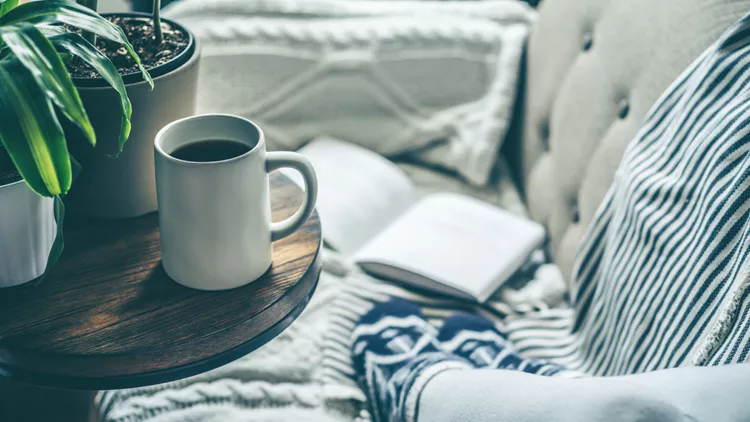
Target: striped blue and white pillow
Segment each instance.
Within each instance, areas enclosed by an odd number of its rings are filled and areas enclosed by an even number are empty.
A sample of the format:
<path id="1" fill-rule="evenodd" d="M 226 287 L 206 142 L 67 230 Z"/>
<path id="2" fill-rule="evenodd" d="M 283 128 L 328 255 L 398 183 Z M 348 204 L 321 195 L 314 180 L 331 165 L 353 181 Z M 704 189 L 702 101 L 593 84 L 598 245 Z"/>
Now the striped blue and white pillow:
<path id="1" fill-rule="evenodd" d="M 626 151 L 612 187 L 587 234 L 574 273 L 573 297 L 576 315 L 572 327 L 576 337 L 577 368 L 593 374 L 624 374 L 677 366 L 692 361 L 699 364 L 745 361 L 750 347 L 747 314 L 750 303 L 744 298 L 748 252 L 750 248 L 750 200 L 750 32 L 750 18 L 746 17 L 731 28 L 677 79 L 652 109 L 639 132 Z M 745 316 L 734 323 L 728 320 L 737 317 L 740 301 Z"/>

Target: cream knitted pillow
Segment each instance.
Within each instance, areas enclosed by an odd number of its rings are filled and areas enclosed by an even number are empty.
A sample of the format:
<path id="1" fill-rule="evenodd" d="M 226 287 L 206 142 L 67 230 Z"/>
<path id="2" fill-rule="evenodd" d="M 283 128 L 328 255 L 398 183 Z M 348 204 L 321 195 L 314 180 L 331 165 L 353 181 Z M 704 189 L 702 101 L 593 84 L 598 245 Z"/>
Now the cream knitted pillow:
<path id="1" fill-rule="evenodd" d="M 166 14 L 188 26 L 202 42 L 203 50 L 199 88 L 199 112 L 233 113 L 252 119 L 264 129 L 271 149 L 295 149 L 317 136 L 326 135 L 353 142 L 388 156 L 412 154 L 418 159 L 455 170 L 475 184 L 486 183 L 510 120 L 524 40 L 535 12 L 523 3 L 511 0 L 487 2 L 379 2 L 344 0 L 184 0 L 169 7 Z"/>

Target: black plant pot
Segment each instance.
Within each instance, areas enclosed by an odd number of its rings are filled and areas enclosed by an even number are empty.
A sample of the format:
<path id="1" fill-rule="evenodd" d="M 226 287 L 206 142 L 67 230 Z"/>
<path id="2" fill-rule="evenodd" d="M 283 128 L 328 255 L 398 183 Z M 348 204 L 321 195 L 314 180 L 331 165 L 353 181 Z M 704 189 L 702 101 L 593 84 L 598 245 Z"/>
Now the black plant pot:
<path id="1" fill-rule="evenodd" d="M 167 124 L 175 120 L 193 115 L 195 110 L 200 54 L 198 42 L 190 32 L 180 25 L 170 20 L 161 19 L 189 33 L 189 45 L 183 52 L 168 62 L 149 70 L 154 80 L 153 92 L 138 72 L 122 76 L 132 105 L 131 134 L 122 152 L 115 160 L 107 155 L 117 151 L 121 119 L 118 94 L 102 78 L 92 79 L 73 78 L 97 136 L 97 147 L 93 148 L 85 140 L 81 132 L 70 124 L 64 128 L 71 152 L 83 167 L 66 200 L 69 209 L 72 213 L 88 217 L 114 219 L 135 217 L 157 210 L 153 152 L 153 143 L 156 133 Z M 150 19 L 150 15 L 142 13 L 119 13 L 104 15 Z"/>

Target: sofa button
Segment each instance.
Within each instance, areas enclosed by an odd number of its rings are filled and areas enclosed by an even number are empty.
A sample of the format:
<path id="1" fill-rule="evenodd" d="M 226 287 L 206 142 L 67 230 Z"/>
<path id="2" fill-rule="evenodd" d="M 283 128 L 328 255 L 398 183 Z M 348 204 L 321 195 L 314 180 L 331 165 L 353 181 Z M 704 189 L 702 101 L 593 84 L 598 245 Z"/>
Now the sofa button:
<path id="1" fill-rule="evenodd" d="M 545 150 L 549 150 L 549 139 L 550 133 L 549 122 L 545 121 L 540 124 L 539 129 L 539 133 L 540 137 L 543 147 Z"/>
<path id="2" fill-rule="evenodd" d="M 580 215 L 578 206 L 577 202 L 572 203 L 571 212 L 571 220 L 573 224 L 575 224 L 579 223 L 580 219 Z"/>
<path id="3" fill-rule="evenodd" d="M 582 46 L 583 51 L 589 51 L 593 45 L 593 36 L 591 33 L 587 33 L 583 35 Z"/>
<path id="4" fill-rule="evenodd" d="M 624 99 L 620 101 L 618 115 L 620 119 L 624 119 L 628 116 L 630 109 L 629 103 L 628 100 Z"/>

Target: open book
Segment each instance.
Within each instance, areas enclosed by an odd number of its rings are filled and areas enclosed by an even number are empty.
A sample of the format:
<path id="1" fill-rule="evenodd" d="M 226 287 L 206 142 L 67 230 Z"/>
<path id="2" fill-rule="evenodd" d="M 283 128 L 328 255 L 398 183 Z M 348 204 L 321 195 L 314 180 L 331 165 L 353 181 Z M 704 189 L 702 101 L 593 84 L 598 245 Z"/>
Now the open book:
<path id="1" fill-rule="evenodd" d="M 524 264 L 529 254 L 544 241 L 544 230 L 540 225 L 470 197 L 447 193 L 433 194 L 419 198 L 409 179 L 397 166 L 379 155 L 349 143 L 328 139 L 317 139 L 298 151 L 311 161 L 316 170 L 319 187 L 317 207 L 322 223 L 324 241 L 331 247 L 349 256 L 365 271 L 375 276 L 407 284 L 421 289 L 482 302 L 486 301 L 508 278 Z M 281 170 L 302 187 L 301 177 L 295 171 Z"/>

